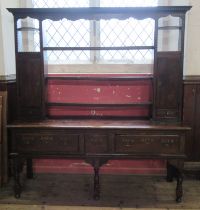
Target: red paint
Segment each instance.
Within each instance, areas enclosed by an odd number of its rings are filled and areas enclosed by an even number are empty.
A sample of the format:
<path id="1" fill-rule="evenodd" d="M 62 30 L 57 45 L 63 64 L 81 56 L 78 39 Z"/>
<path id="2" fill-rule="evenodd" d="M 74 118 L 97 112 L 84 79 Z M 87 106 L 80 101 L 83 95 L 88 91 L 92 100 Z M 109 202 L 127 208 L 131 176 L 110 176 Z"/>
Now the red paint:
<path id="1" fill-rule="evenodd" d="M 166 162 L 161 160 L 156 160 L 158 161 L 152 160 L 112 160 L 100 168 L 100 173 L 105 174 L 153 174 L 162 175 L 166 173 Z M 39 159 L 34 161 L 34 170 L 38 173 L 71 173 L 76 174 L 74 173 L 83 174 L 92 174 L 93 172 L 93 168 L 88 164 L 83 161 L 85 160 L 67 160 L 63 159 L 55 160 L 50 159 L 42 160 L 44 159 Z"/>
<path id="2" fill-rule="evenodd" d="M 134 81 L 130 82 L 122 81 L 93 81 L 60 81 L 52 80 L 48 82 L 48 102 L 53 102 L 76 103 L 82 103 L 80 102 L 89 103 L 106 103 L 110 104 L 117 103 L 124 103 L 145 102 L 149 102 L 151 99 L 151 85 L 150 81 Z"/>
<path id="3" fill-rule="evenodd" d="M 152 101 L 152 84 L 150 80 L 132 81 L 104 81 L 82 80 L 58 80 L 48 80 L 48 102 L 53 103 L 74 103 L 109 104 L 118 104 L 143 103 L 147 103 Z M 91 106 L 93 107 L 80 107 L 76 106 L 72 107 L 67 106 L 65 107 L 57 107 L 53 106 L 48 108 L 48 115 L 51 116 L 111 116 L 148 117 L 150 114 L 150 106 L 140 107 L 131 107 L 125 106 L 120 108 L 116 107 L 109 108 L 105 106 L 106 107 Z M 105 75 L 108 77 L 114 76 L 116 77 L 124 75 Z M 98 75 L 93 75 L 90 77 L 95 77 Z M 136 76 L 142 76 L 137 74 Z M 58 74 L 53 76 L 59 76 Z M 75 76 L 74 74 L 69 76 Z M 88 74 L 83 76 L 89 76 Z"/>
<path id="4" fill-rule="evenodd" d="M 148 102 L 152 101 L 152 85 L 150 80 L 136 81 L 105 81 L 77 80 L 64 81 L 60 80 L 48 80 L 48 102 L 78 103 L 111 104 L 142 102 Z M 97 107 L 55 107 L 48 107 L 48 115 L 51 116 L 92 116 L 131 116 L 144 117 L 150 116 L 150 107 L 146 106 L 142 107 L 123 107 L 119 108 Z M 100 173 L 111 174 L 165 174 L 165 161 L 159 160 L 112 160 L 102 167 Z M 65 160 L 61 159 L 51 160 L 46 159 L 46 160 L 41 159 L 39 160 L 35 160 L 34 165 L 36 172 L 61 173 L 93 173 L 93 168 L 82 160 Z M 133 76 L 132 74 L 127 75 L 117 74 L 95 75 L 97 74 L 84 74 L 79 76 L 94 77 Z M 60 76 L 66 77 L 67 76 L 77 76 L 76 74 L 56 74 L 52 75 L 48 75 L 49 77 Z M 134 74 L 134 76 L 147 76 L 151 77 L 151 74 Z"/>

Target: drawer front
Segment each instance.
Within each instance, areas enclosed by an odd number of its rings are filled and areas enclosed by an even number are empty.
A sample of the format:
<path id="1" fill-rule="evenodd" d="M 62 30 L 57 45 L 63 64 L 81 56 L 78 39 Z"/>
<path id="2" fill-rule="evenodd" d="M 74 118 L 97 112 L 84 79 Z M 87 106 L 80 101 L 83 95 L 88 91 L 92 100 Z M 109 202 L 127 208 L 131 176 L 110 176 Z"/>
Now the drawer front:
<path id="1" fill-rule="evenodd" d="M 86 134 L 85 137 L 85 152 L 88 153 L 108 153 L 109 149 L 109 140 L 108 135 L 100 134 Z"/>
<path id="2" fill-rule="evenodd" d="M 80 150 L 80 135 L 76 134 L 67 134 L 61 133 L 56 133 L 28 133 L 22 133 L 16 134 L 15 141 L 15 145 L 14 147 L 16 148 L 17 152 L 25 152 L 23 153 L 32 152 L 59 152 L 78 153 Z"/>
<path id="3" fill-rule="evenodd" d="M 116 135 L 115 140 L 115 152 L 118 153 L 131 153 L 138 154 L 142 153 L 153 154 L 174 154 L 181 153 L 181 136 L 177 135 Z"/>
<path id="4" fill-rule="evenodd" d="M 178 111 L 173 109 L 161 109 L 157 110 L 157 117 L 162 118 L 174 118 L 178 115 Z"/>

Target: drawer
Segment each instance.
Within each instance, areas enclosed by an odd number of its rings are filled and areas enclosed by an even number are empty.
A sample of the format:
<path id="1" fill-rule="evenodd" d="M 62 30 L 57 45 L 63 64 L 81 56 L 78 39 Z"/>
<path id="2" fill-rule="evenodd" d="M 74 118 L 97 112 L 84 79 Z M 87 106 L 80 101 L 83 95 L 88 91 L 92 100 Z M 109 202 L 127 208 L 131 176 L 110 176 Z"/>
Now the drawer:
<path id="1" fill-rule="evenodd" d="M 107 153 L 109 150 L 109 140 L 108 135 L 104 134 L 86 134 L 84 139 L 85 141 L 85 152 L 88 153 Z"/>
<path id="2" fill-rule="evenodd" d="M 51 133 L 47 132 L 49 133 L 17 133 L 15 139 L 14 151 L 15 150 L 17 150 L 17 152 L 25 152 L 23 153 L 32 152 L 46 152 L 44 153 L 51 152 L 57 152 L 78 153 L 80 150 L 80 135 L 78 134 L 65 134 L 61 132 L 56 133 L 56 132 Z"/>
<path id="3" fill-rule="evenodd" d="M 178 111 L 175 109 L 158 109 L 156 113 L 159 118 L 174 118 L 178 116 Z"/>
<path id="4" fill-rule="evenodd" d="M 115 138 L 115 152 L 118 153 L 132 153 L 137 154 L 141 153 L 152 154 L 174 154 L 181 153 L 181 136 L 177 135 L 116 135 Z"/>

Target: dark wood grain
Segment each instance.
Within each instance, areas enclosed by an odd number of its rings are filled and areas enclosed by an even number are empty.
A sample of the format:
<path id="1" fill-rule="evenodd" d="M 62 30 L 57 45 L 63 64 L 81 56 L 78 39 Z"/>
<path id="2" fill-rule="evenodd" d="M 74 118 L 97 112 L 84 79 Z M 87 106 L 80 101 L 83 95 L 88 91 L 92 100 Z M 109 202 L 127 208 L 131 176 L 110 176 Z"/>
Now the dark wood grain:
<path id="1" fill-rule="evenodd" d="M 111 18 L 126 19 L 130 17 L 134 17 L 140 19 L 142 19 L 150 17 L 155 18 L 160 17 L 164 15 L 166 16 L 173 13 L 173 16 L 181 16 L 191 9 L 191 6 L 159 6 L 157 7 L 121 7 L 115 8 L 113 7 L 109 8 L 105 8 L 101 7 L 101 8 L 96 7 L 84 8 L 34 8 L 8 8 L 8 11 L 13 13 L 16 18 L 24 18 L 29 17 L 38 19 L 42 20 L 47 19 L 57 20 L 65 18 L 71 20 L 86 19 L 90 20 L 109 19 Z"/>
<path id="2" fill-rule="evenodd" d="M 44 85 L 44 81 L 42 75 L 44 74 L 42 66 L 43 60 L 42 62 L 41 54 L 39 53 L 33 53 L 29 54 L 23 53 L 21 53 L 17 55 L 17 84 L 18 106 L 18 118 L 21 119 L 25 118 L 26 119 L 40 119 L 44 117 L 43 109 L 45 101 L 43 100 L 45 100 L 43 96 Z"/>
<path id="3" fill-rule="evenodd" d="M 153 108 L 154 110 L 154 114 L 153 118 L 156 120 L 168 120 L 181 121 L 182 103 L 182 77 L 183 71 L 181 67 L 182 65 L 181 53 L 177 52 L 159 52 L 157 56 L 157 66 L 155 71 L 154 98 L 155 99 Z"/>
<path id="4" fill-rule="evenodd" d="M 111 120 L 107 121 L 103 120 L 56 120 L 52 121 L 44 121 L 36 123 L 27 123 L 13 124 L 8 126 L 11 137 L 11 149 L 10 154 L 15 154 L 14 164 L 15 178 L 15 195 L 18 199 L 21 193 L 18 164 L 20 158 L 73 158 L 85 159 L 86 161 L 91 163 L 94 168 L 94 198 L 99 199 L 100 194 L 99 171 L 99 162 L 104 162 L 104 160 L 115 159 L 171 159 L 175 159 L 179 167 L 184 165 L 178 162 L 183 162 L 185 157 L 184 148 L 186 133 L 189 128 L 178 124 L 172 125 L 165 125 L 153 124 L 148 121 L 142 121 L 138 122 L 132 121 L 122 121 Z M 182 179 L 177 178 L 177 201 L 180 201 L 182 197 Z"/>
<path id="5" fill-rule="evenodd" d="M 0 182 L 0 186 L 7 183 L 8 181 L 8 157 L 7 159 L 8 154 L 8 150 L 7 133 L 6 125 L 7 123 L 7 91 L 0 91 L 0 128 L 0 175 L 1 177 Z"/>
<path id="6" fill-rule="evenodd" d="M 194 146 L 193 149 L 194 147 L 195 159 L 196 161 L 200 161 L 200 85 L 197 85 L 196 90 L 197 91 L 196 94 L 196 101 L 195 112 L 196 110 L 195 115 L 195 126 L 194 124 L 195 130 L 194 142 Z"/>
<path id="7" fill-rule="evenodd" d="M 47 79 L 50 80 L 67 80 L 71 81 L 76 80 L 80 80 L 97 81 L 131 81 L 150 80 L 150 82 L 153 78 L 153 75 L 126 75 L 128 76 L 122 75 L 115 76 L 109 75 L 107 75 L 107 77 L 101 75 L 97 76 L 83 76 L 85 75 L 78 76 L 80 75 L 74 76 L 67 75 L 61 76 L 63 75 L 57 76 L 56 76 L 49 74 Z"/>
<path id="8" fill-rule="evenodd" d="M 16 76 L 14 75 L 11 75 L 7 76 L 0 76 L 0 87 L 1 107 L 1 116 L 0 118 L 1 122 L 1 126 L 0 131 L 1 129 L 0 136 L 1 140 L 0 141 L 0 174 L 1 178 L 0 182 L 0 186 L 7 184 L 8 180 L 9 172 L 8 174 L 9 169 L 8 158 L 8 153 L 9 151 L 7 139 L 7 131 L 6 127 L 7 123 L 11 123 L 14 120 L 16 120 Z"/>
<path id="9" fill-rule="evenodd" d="M 189 126 L 192 128 L 190 132 L 188 132 L 186 140 L 186 150 L 187 160 L 190 161 L 200 161 L 200 139 L 199 141 L 200 133 L 200 108 L 199 110 L 200 104 L 200 78 L 197 76 L 190 76 L 184 78 L 184 97 L 183 116 L 183 120 L 184 124 Z"/>
<path id="10" fill-rule="evenodd" d="M 194 139 L 195 118 L 195 113 L 196 95 L 196 85 L 191 84 L 189 85 L 184 85 L 184 102 L 183 111 L 183 122 L 187 125 L 192 127 L 192 130 L 187 134 L 186 147 L 185 146 L 186 150 L 187 160 L 194 160 Z"/>
<path id="11" fill-rule="evenodd" d="M 152 122 L 148 120 L 143 121 L 141 120 L 99 120 L 83 119 L 85 120 L 77 119 L 70 119 L 68 120 L 47 120 L 31 122 L 23 121 L 18 122 L 10 124 L 7 125 L 8 128 L 53 128 L 51 129 L 58 128 L 83 128 L 100 129 L 104 128 L 107 129 L 112 128 L 117 129 L 136 129 L 140 130 L 144 129 L 149 130 L 169 130 L 167 129 L 176 130 L 190 130 L 190 126 L 183 126 L 182 123 L 162 123 Z"/>
<path id="12" fill-rule="evenodd" d="M 184 84 L 200 84 L 200 76 L 198 75 L 191 75 L 189 76 L 184 76 L 183 79 Z"/>
<path id="13" fill-rule="evenodd" d="M 128 103 L 117 103 L 119 104 L 115 103 L 63 103 L 55 102 L 51 102 L 46 104 L 49 106 L 57 106 L 64 107 L 71 106 L 76 107 L 74 106 L 83 107 L 103 107 L 101 108 L 110 107 L 114 107 L 112 108 L 119 107 L 131 107 L 138 106 L 136 107 L 144 106 L 148 106 L 152 105 L 152 102 L 144 102 Z"/>
<path id="14" fill-rule="evenodd" d="M 3 164 L 3 160 L 2 162 L 3 154 L 2 144 L 3 142 L 2 129 L 3 125 L 2 127 L 3 122 L 1 121 L 3 121 L 2 118 L 2 110 L 3 102 L 3 98 L 4 97 L 0 96 L 0 187 L 2 187 L 3 181 L 3 166 L 2 168 Z"/>
<path id="15" fill-rule="evenodd" d="M 110 159 L 161 159 L 168 160 L 168 164 L 175 168 L 175 175 L 177 180 L 176 199 L 179 202 L 182 198 L 182 172 L 185 155 L 185 141 L 187 133 L 191 128 L 182 124 L 182 86 L 184 47 L 185 14 L 191 7 L 177 7 L 105 8 L 47 8 L 43 9 L 23 8 L 16 8 L 8 9 L 14 16 L 16 49 L 17 91 L 18 121 L 11 123 L 7 126 L 10 137 L 10 155 L 13 159 L 13 167 L 15 182 L 14 189 L 16 198 L 19 198 L 21 193 L 20 176 L 20 166 L 23 159 L 42 158 L 46 157 L 51 158 L 80 158 L 84 159 L 92 165 L 94 169 L 94 198 L 97 199 L 100 195 L 100 182 L 99 171 L 100 167 Z M 46 19 L 57 20 L 65 18 L 69 20 L 75 20 L 82 19 L 91 20 L 110 19 L 115 18 L 123 20 L 132 17 L 138 19 L 153 18 L 155 21 L 155 44 L 146 48 L 153 48 L 155 60 L 153 77 L 125 77 L 120 78 L 112 77 L 104 78 L 74 77 L 68 78 L 58 77 L 59 80 L 81 80 L 79 79 L 100 81 L 103 80 L 112 80 L 123 81 L 151 79 L 153 84 L 153 88 L 154 100 L 152 105 L 153 113 L 153 120 L 144 121 L 130 120 L 117 120 L 113 118 L 107 120 L 77 119 L 70 119 L 64 116 L 67 119 L 46 120 L 46 94 L 47 70 L 45 50 L 54 50 L 61 49 L 65 50 L 72 49 L 76 50 L 76 48 L 44 48 L 42 34 L 42 20 Z M 170 15 L 180 17 L 182 21 L 181 35 L 182 39 L 180 52 L 157 52 L 158 30 L 158 18 Z M 40 47 L 40 52 L 36 53 L 32 52 L 18 52 L 17 33 L 17 20 L 26 17 L 39 19 Z M 86 50 L 92 50 L 96 49 L 101 50 L 101 48 L 83 48 Z M 199 131 L 196 131 L 195 136 L 199 136 Z M 130 45 L 131 49 L 135 49 L 139 46 L 134 47 Z M 113 49 L 121 49 L 121 45 L 119 48 L 114 47 Z M 48 79 L 56 79 L 54 78 L 48 77 Z M 140 50 L 145 47 L 139 47 Z"/>

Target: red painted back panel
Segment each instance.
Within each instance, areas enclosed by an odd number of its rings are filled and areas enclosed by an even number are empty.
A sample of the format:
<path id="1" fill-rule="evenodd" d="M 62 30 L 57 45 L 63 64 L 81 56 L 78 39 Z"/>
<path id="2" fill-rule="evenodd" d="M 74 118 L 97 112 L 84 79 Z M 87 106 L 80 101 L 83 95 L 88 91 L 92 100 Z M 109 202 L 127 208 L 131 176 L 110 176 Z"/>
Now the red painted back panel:
<path id="1" fill-rule="evenodd" d="M 158 175 L 165 174 L 166 172 L 166 162 L 162 160 L 110 160 L 107 164 L 103 165 L 100 169 L 100 173 L 107 174 L 154 174 Z M 53 159 L 55 160 L 49 159 L 40 159 L 34 161 L 34 170 L 38 173 L 70 173 L 77 174 L 75 173 L 84 174 L 92 174 L 93 172 L 93 168 L 83 160 L 79 160 Z"/>
<path id="2" fill-rule="evenodd" d="M 121 103 L 148 102 L 152 99 L 151 94 L 152 90 L 150 81 L 91 81 L 62 81 L 50 80 L 48 83 L 48 102 L 54 102 L 77 103 L 82 103 L 80 102 L 89 103 L 106 103 L 110 104 L 117 103 Z"/>
<path id="3" fill-rule="evenodd" d="M 135 81 L 104 81 L 78 80 L 69 80 L 65 81 L 61 80 L 48 80 L 48 102 L 65 103 L 80 103 L 109 104 L 113 104 L 143 102 L 152 102 L 152 87 L 151 80 Z M 146 117 L 150 116 L 151 108 L 147 106 L 119 107 L 112 108 L 104 107 L 85 107 L 75 106 L 59 107 L 53 106 L 48 108 L 48 115 L 51 116 L 104 116 L 129 116 Z M 161 174 L 165 173 L 165 161 L 159 160 L 113 160 L 101 168 L 101 173 L 120 174 Z M 82 160 L 51 160 L 45 159 L 47 160 L 35 160 L 34 165 L 36 172 L 67 173 L 93 173 L 93 168 Z M 98 75 L 100 77 L 105 77 L 118 76 L 116 75 Z M 97 77 L 97 75 L 85 75 L 82 76 Z M 71 74 L 69 75 L 61 75 L 64 76 L 77 76 Z M 133 75 L 137 77 L 142 75 Z M 52 75 L 55 76 L 62 76 L 60 75 Z"/>
<path id="4" fill-rule="evenodd" d="M 152 101 L 152 84 L 151 80 L 131 81 L 102 81 L 80 80 L 54 80 L 52 79 L 48 81 L 48 103 L 71 103 L 106 104 L 119 104 L 142 103 L 147 103 Z M 63 107 L 53 106 L 49 106 L 48 111 L 49 116 L 111 116 L 117 116 L 140 117 L 146 117 L 150 116 L 150 106 L 135 106 L 111 107 L 103 106 L 105 107 L 91 106 L 82 107 L 80 106 L 67 106 Z"/>

